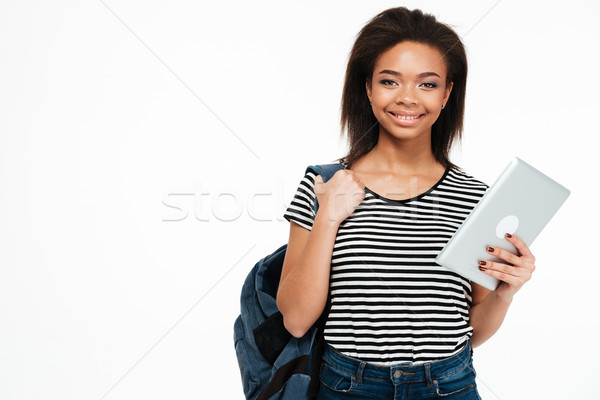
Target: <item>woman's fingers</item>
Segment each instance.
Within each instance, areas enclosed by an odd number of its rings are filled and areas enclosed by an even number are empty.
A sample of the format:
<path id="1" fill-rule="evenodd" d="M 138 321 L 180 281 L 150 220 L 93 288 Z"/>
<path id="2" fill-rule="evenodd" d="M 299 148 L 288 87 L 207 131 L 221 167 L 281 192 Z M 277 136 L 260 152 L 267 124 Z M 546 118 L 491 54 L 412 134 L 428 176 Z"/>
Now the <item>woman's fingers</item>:
<path id="1" fill-rule="evenodd" d="M 488 246 L 487 250 L 489 254 L 491 254 L 505 261 L 512 266 L 525 269 L 532 272 L 535 268 L 534 264 L 535 258 L 525 243 L 519 238 L 514 235 L 510 238 L 506 237 L 506 239 L 512 243 L 521 255 L 516 255 L 506 250 L 500 248 Z"/>
<path id="2" fill-rule="evenodd" d="M 486 260 L 484 265 L 480 264 L 479 269 L 485 272 L 488 271 L 492 271 L 515 277 L 519 277 L 522 275 L 519 270 L 519 269 L 514 267 L 514 266 L 492 261 Z"/>
<path id="3" fill-rule="evenodd" d="M 483 272 L 509 284 L 512 288 L 513 287 L 519 288 L 522 284 L 520 280 L 521 276 L 514 275 L 516 268 L 509 266 L 505 264 L 491 262 L 487 261 L 486 268 L 490 264 L 497 264 L 484 269 L 480 268 Z M 508 270 L 504 269 L 498 268 L 498 264 L 503 265 L 508 268 L 513 268 L 513 274 L 507 273 L 509 272 L 502 272 Z"/>
<path id="4" fill-rule="evenodd" d="M 521 255 L 521 256 L 527 258 L 531 263 L 535 263 L 535 258 L 532 253 L 528 247 L 520 238 L 513 234 L 511 238 L 506 237 L 507 240 L 514 245 Z"/>
<path id="5" fill-rule="evenodd" d="M 496 290 L 513 295 L 522 287 L 524 283 L 531 279 L 533 271 L 535 270 L 535 258 L 525 243 L 519 238 L 514 235 L 511 237 L 505 236 L 507 240 L 513 244 L 520 254 L 516 255 L 506 250 L 488 246 L 487 252 L 509 263 L 509 264 L 491 261 L 487 260 L 480 260 L 480 267 L 481 271 L 506 283 L 508 286 L 499 286 Z M 486 264 L 481 266 L 482 261 Z"/>
<path id="6" fill-rule="evenodd" d="M 521 261 L 520 257 L 513 254 L 506 250 L 495 247 L 492 247 L 488 246 L 487 251 L 488 253 L 493 255 L 503 260 L 508 262 L 510 264 L 516 266 L 521 266 Z"/>

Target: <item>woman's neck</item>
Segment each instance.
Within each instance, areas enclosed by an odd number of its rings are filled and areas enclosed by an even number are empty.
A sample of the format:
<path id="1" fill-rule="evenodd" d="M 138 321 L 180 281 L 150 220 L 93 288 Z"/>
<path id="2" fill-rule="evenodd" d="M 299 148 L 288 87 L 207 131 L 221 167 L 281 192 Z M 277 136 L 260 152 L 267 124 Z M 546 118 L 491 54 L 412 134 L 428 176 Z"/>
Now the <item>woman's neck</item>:
<path id="1" fill-rule="evenodd" d="M 383 146 L 378 142 L 372 150 L 361 158 L 361 167 L 370 170 L 375 170 L 384 173 L 407 175 L 421 174 L 436 170 L 443 166 L 436 160 L 431 150 L 430 144 L 425 148 L 422 146 L 412 146 L 412 145 L 401 147 L 387 146 Z"/>

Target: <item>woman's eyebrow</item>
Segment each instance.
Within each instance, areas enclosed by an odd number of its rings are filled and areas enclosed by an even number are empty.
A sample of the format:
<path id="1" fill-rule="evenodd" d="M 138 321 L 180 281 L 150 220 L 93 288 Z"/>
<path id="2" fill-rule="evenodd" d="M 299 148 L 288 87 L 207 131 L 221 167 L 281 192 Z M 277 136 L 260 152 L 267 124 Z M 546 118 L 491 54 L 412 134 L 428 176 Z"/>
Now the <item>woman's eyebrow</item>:
<path id="1" fill-rule="evenodd" d="M 441 78 L 437 73 L 433 72 L 429 71 L 431 72 L 424 72 L 417 75 L 418 78 L 421 78 L 431 76 L 436 76 L 439 78 Z M 395 71 L 386 69 L 379 72 L 379 74 L 388 74 L 396 76 L 401 76 L 403 75 L 399 72 Z"/>

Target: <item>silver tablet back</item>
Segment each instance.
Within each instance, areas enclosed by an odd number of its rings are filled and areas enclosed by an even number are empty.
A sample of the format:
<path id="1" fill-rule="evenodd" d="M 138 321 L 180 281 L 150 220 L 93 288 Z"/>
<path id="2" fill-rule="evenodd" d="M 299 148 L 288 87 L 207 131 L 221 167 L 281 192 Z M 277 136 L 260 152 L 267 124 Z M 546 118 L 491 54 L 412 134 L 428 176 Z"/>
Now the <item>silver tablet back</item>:
<path id="1" fill-rule="evenodd" d="M 483 259 L 507 263 L 501 259 L 493 256 L 486 251 L 488 245 L 508 250 L 515 255 L 519 255 L 517 249 L 503 237 L 505 233 L 515 234 L 530 246 L 542 230 L 570 195 L 569 190 L 516 156 L 491 186 L 436 258 L 436 262 L 493 291 L 501 281 L 480 271 L 478 267 L 478 260 Z"/>

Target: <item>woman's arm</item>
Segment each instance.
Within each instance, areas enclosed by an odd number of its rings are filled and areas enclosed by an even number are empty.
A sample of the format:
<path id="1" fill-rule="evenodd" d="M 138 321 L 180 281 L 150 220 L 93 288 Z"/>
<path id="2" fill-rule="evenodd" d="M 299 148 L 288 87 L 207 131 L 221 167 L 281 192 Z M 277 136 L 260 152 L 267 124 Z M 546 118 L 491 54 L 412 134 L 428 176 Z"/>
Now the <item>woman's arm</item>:
<path id="1" fill-rule="evenodd" d="M 469 311 L 470 319 L 470 324 L 473 328 L 472 343 L 473 349 L 488 340 L 500 327 L 515 294 L 531 277 L 535 267 L 535 258 L 525 243 L 513 234 L 511 237 L 506 236 L 507 240 L 513 244 L 520 254 L 517 256 L 503 249 L 495 248 L 488 252 L 499 258 L 508 262 L 508 264 L 486 260 L 486 264 L 479 268 L 484 272 L 502 281 L 495 290 L 491 291 L 477 284 L 472 281 L 472 305 Z"/>
<path id="2" fill-rule="evenodd" d="M 332 254 L 339 223 L 328 218 L 324 218 L 322 213 L 317 212 L 310 232 L 291 220 L 289 240 L 277 294 L 277 306 L 282 314 L 285 328 L 295 337 L 302 337 L 310 328 L 319 317 L 325 308 L 329 286 L 329 277 Z"/>
<path id="3" fill-rule="evenodd" d="M 475 283 L 471 281 L 473 303 L 469 311 L 470 319 L 470 324 L 473 328 L 472 343 L 473 349 L 482 344 L 492 336 L 498 330 L 502 323 L 509 307 L 512 301 L 512 297 L 501 297 L 497 293 Z M 476 301 L 476 298 L 483 299 Z"/>
<path id="4" fill-rule="evenodd" d="M 328 182 L 324 184 L 321 175 L 316 175 L 314 190 L 320 205 L 317 211 L 310 231 L 291 221 L 290 235 L 277 295 L 277 306 L 282 314 L 285 328 L 295 337 L 302 337 L 318 319 L 325 308 L 329 287 L 329 278 L 332 256 L 338 229 L 342 221 L 346 219 L 362 201 L 365 195 L 364 186 L 351 170 L 338 170 Z"/>

